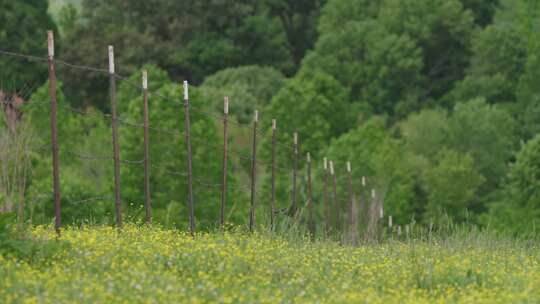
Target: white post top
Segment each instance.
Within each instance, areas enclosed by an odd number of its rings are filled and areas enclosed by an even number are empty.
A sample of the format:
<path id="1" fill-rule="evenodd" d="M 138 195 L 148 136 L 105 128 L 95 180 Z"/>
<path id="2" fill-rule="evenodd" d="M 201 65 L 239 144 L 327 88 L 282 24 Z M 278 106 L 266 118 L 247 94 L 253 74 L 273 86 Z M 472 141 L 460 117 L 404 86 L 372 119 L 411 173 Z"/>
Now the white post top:
<path id="1" fill-rule="evenodd" d="M 323 167 L 325 171 L 326 171 L 328 167 L 327 162 L 328 162 L 327 157 L 324 157 L 323 160 Z"/>
<path id="2" fill-rule="evenodd" d="M 375 198 L 376 195 L 375 190 L 376 189 L 371 189 L 371 194 L 372 198 Z"/>
<path id="3" fill-rule="evenodd" d="M 346 163 L 347 168 L 347 172 L 349 172 L 350 174 L 351 170 L 351 165 L 350 161 L 347 161 L 347 165 Z"/>
<path id="4" fill-rule="evenodd" d="M 114 74 L 115 72 L 114 53 L 114 49 L 112 45 L 109 45 L 108 47 L 109 65 L 109 72 L 110 74 Z"/>
<path id="5" fill-rule="evenodd" d="M 310 153 L 308 151 L 307 153 L 307 162 L 310 163 L 311 161 Z"/>
<path id="6" fill-rule="evenodd" d="M 142 86 L 144 90 L 147 90 L 148 89 L 148 85 L 147 70 L 143 70 L 142 75 Z"/>
<path id="7" fill-rule="evenodd" d="M 330 173 L 332 175 L 334 175 L 334 170 L 333 161 L 329 161 Z"/>
<path id="8" fill-rule="evenodd" d="M 51 58 L 55 57 L 54 56 L 54 32 L 50 30 L 48 32 L 47 30 L 48 42 L 48 56 Z"/>
<path id="9" fill-rule="evenodd" d="M 380 212 L 380 218 L 382 219 L 384 216 L 383 207 L 381 206 L 379 210 Z"/>
<path id="10" fill-rule="evenodd" d="M 183 81 L 184 96 L 184 100 L 188 100 L 189 99 L 188 88 L 188 81 L 186 80 Z"/>
<path id="11" fill-rule="evenodd" d="M 366 180 L 365 176 L 362 176 L 362 186 L 364 186 L 365 188 L 366 184 Z"/>
<path id="12" fill-rule="evenodd" d="M 259 118 L 259 115 L 258 110 L 255 110 L 254 113 L 254 122 L 258 122 Z"/>
<path id="13" fill-rule="evenodd" d="M 298 133 L 296 132 L 293 133 L 294 144 L 297 145 L 298 143 Z"/>
<path id="14" fill-rule="evenodd" d="M 393 222 L 393 221 L 391 214 L 388 218 L 388 225 L 391 229 L 392 228 Z"/>
<path id="15" fill-rule="evenodd" d="M 272 119 L 272 129 L 275 130 L 276 130 L 277 125 L 276 120 L 277 119 Z"/>
<path id="16" fill-rule="evenodd" d="M 224 114 L 228 114 L 229 112 L 229 98 L 230 97 L 226 96 L 224 98 Z"/>

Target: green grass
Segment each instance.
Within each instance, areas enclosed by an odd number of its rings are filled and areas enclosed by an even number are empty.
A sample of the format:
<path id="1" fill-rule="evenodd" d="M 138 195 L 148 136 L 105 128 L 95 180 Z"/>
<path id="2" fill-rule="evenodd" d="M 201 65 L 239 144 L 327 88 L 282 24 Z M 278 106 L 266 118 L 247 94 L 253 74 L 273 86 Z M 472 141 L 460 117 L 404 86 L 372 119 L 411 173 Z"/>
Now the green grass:
<path id="1" fill-rule="evenodd" d="M 120 232 L 110 227 L 67 228 L 64 232 L 56 252 L 38 259 L 28 259 L 8 254 L 0 255 L 0 303 L 186 303 L 222 302 L 273 303 L 429 303 L 438 302 L 461 303 L 540 303 L 540 256 L 536 242 L 499 237 L 479 231 L 462 231 L 443 238 L 432 238 L 423 241 L 390 239 L 382 243 L 355 247 L 343 246 L 335 242 L 321 241 L 312 242 L 305 238 L 294 236 L 281 237 L 264 231 L 251 234 L 241 231 L 199 234 L 194 239 L 188 234 L 176 231 L 128 225 Z M 37 227 L 30 230 L 30 240 L 42 242 L 58 242 L 50 227 Z"/>

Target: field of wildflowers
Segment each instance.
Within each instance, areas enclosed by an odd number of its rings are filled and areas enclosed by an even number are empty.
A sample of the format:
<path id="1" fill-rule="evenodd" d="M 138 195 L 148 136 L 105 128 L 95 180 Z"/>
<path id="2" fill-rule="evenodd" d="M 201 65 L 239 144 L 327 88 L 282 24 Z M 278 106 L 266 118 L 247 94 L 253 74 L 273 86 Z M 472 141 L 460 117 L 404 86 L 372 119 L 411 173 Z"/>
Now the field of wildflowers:
<path id="1" fill-rule="evenodd" d="M 237 232 L 200 234 L 193 238 L 188 234 L 172 230 L 128 225 L 120 232 L 111 227 L 69 228 L 63 231 L 61 248 L 49 256 L 20 259 L 7 255 L 0 255 L 0 303 L 201 303 L 210 302 L 233 303 L 241 302 L 258 303 L 509 303 L 540 303 L 540 252 L 535 244 L 480 236 L 429 241 L 389 240 L 381 244 L 361 246 L 354 248 L 327 241 L 292 240 L 262 232 L 251 234 Z M 54 230 L 42 226 L 31 229 L 32 238 L 44 242 L 56 242 Z"/>

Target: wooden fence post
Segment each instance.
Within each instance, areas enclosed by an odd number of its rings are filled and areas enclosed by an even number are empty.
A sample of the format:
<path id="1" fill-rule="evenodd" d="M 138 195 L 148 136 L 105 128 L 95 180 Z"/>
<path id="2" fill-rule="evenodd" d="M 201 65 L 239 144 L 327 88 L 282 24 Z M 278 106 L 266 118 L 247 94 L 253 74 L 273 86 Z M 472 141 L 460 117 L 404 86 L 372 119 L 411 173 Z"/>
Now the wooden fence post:
<path id="1" fill-rule="evenodd" d="M 228 96 L 224 96 L 224 106 L 223 129 L 223 171 L 222 194 L 221 200 L 220 219 L 220 226 L 222 231 L 224 228 L 225 220 L 224 216 L 225 212 L 225 208 L 227 196 L 227 183 L 228 147 L 228 120 L 229 104 L 229 100 Z"/>
<path id="2" fill-rule="evenodd" d="M 144 129 L 144 181 L 145 199 L 146 223 L 151 225 L 152 221 L 152 209 L 151 205 L 150 182 L 150 167 L 149 144 L 149 125 L 148 92 L 148 74 L 145 69 L 142 74 L 143 101 Z"/>
<path id="3" fill-rule="evenodd" d="M 50 114 L 51 124 L 51 143 L 52 155 L 53 177 L 54 206 L 55 210 L 55 230 L 58 237 L 60 236 L 61 218 L 60 191 L 59 166 L 59 156 L 57 128 L 57 104 L 56 81 L 54 58 L 54 32 L 50 30 L 47 32 L 48 36 L 48 58 L 50 94 L 50 102 L 51 110 Z"/>
<path id="4" fill-rule="evenodd" d="M 187 151 L 187 172 L 188 194 L 188 206 L 189 212 L 190 230 L 192 237 L 195 233 L 195 229 L 194 200 L 193 192 L 192 175 L 192 154 L 190 132 L 190 124 L 189 103 L 188 82 L 184 80 L 183 84 L 184 92 L 184 113 L 185 131 L 184 129 L 186 147 Z"/>
<path id="5" fill-rule="evenodd" d="M 257 136 L 258 112 L 256 109 L 254 113 L 253 128 L 252 153 L 251 172 L 251 199 L 250 214 L 249 229 L 252 233 L 255 223 L 255 216 L 256 182 L 256 158 Z"/>
<path id="6" fill-rule="evenodd" d="M 276 189 L 275 185 L 276 175 L 276 145 L 277 137 L 276 139 L 277 126 L 276 119 L 272 119 L 272 145 L 271 150 L 272 148 L 271 155 L 271 193 L 271 229 L 274 230 L 275 220 L 276 215 L 277 217 L 276 208 Z"/>
<path id="7" fill-rule="evenodd" d="M 113 148 L 114 170 L 115 198 L 116 224 L 118 228 L 122 228 L 122 213 L 120 181 L 120 160 L 119 153 L 118 130 L 117 108 L 116 95 L 116 78 L 115 74 L 114 51 L 113 46 L 109 45 L 108 49 L 109 53 L 109 69 L 110 91 L 111 106 L 112 122 L 112 136 Z"/>

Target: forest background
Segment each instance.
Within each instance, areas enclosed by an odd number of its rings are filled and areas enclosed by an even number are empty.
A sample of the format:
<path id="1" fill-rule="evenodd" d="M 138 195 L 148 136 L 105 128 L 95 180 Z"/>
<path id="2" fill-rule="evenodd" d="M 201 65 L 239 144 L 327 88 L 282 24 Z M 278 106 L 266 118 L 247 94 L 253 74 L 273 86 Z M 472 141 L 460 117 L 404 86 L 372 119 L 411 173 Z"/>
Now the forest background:
<path id="1" fill-rule="evenodd" d="M 352 161 L 355 189 L 360 189 L 361 176 L 366 176 L 396 223 L 469 223 L 514 233 L 535 232 L 540 220 L 540 59 L 540 2 L 529 0 L 409 0 L 405 1 L 335 0 L 152 0 L 0 1 L 0 50 L 46 57 L 46 30 L 55 30 L 57 58 L 83 66 L 107 68 L 107 45 L 114 45 L 118 73 L 139 84 L 142 69 L 148 69 L 150 90 L 167 99 L 150 98 L 150 120 L 153 127 L 182 130 L 181 88 L 178 83 L 186 79 L 192 84 L 191 97 L 193 107 L 221 116 L 225 94 L 231 98 L 231 120 L 249 126 L 254 110 L 261 112 L 261 129 L 268 135 L 273 117 L 278 121 L 279 141 L 292 143 L 293 132 L 299 132 L 302 153 L 310 152 L 314 160 L 315 205 L 318 218 L 324 216 L 321 202 L 322 157 L 334 160 L 340 178 L 339 185 L 345 185 L 345 162 Z M 113 222 L 113 161 L 95 161 L 73 157 L 82 154 L 111 154 L 110 121 L 101 116 L 110 112 L 108 75 L 59 67 L 59 126 L 63 223 L 87 221 Z M 0 55 L 1 98 L 9 101 L 22 100 L 21 115 L 10 116 L 5 105 L 0 126 L 0 156 L 2 163 L 0 198 L 3 211 L 23 209 L 25 217 L 35 223 L 49 223 L 54 215 L 51 175 L 49 109 L 33 105 L 49 101 L 47 64 Z M 187 227 L 185 179 L 166 173 L 186 168 L 182 135 L 151 134 L 151 159 L 156 168 L 150 177 L 155 220 L 166 227 Z M 194 114 L 192 123 L 195 178 L 216 184 L 221 183 L 221 123 L 207 116 Z M 233 159 L 227 218 L 230 223 L 246 224 L 250 194 L 240 186 L 249 183 L 249 161 Z M 122 166 L 122 194 L 125 212 L 134 219 L 143 217 L 144 192 L 142 167 Z M 218 222 L 220 191 L 195 185 L 196 216 L 202 227 L 212 227 Z M 118 82 L 119 117 L 133 121 L 142 120 L 142 92 L 128 82 Z M 143 154 L 142 129 L 120 128 L 121 159 L 141 159 Z M 259 212 L 266 212 L 270 198 L 268 167 L 260 166 Z M 239 153 L 250 155 L 250 128 L 232 129 L 232 142 Z M 283 209 L 290 204 L 290 171 L 279 172 L 278 201 Z M 292 165 L 292 153 L 284 148 L 279 153 L 279 165 L 285 168 Z M 270 160 L 268 136 L 258 145 L 262 162 Z M 300 201 L 306 201 L 305 174 L 301 175 Z M 65 109 L 77 109 L 89 115 L 79 116 Z M 303 173 L 306 162 L 299 162 Z M 85 198 L 99 198 L 85 203 Z"/>

